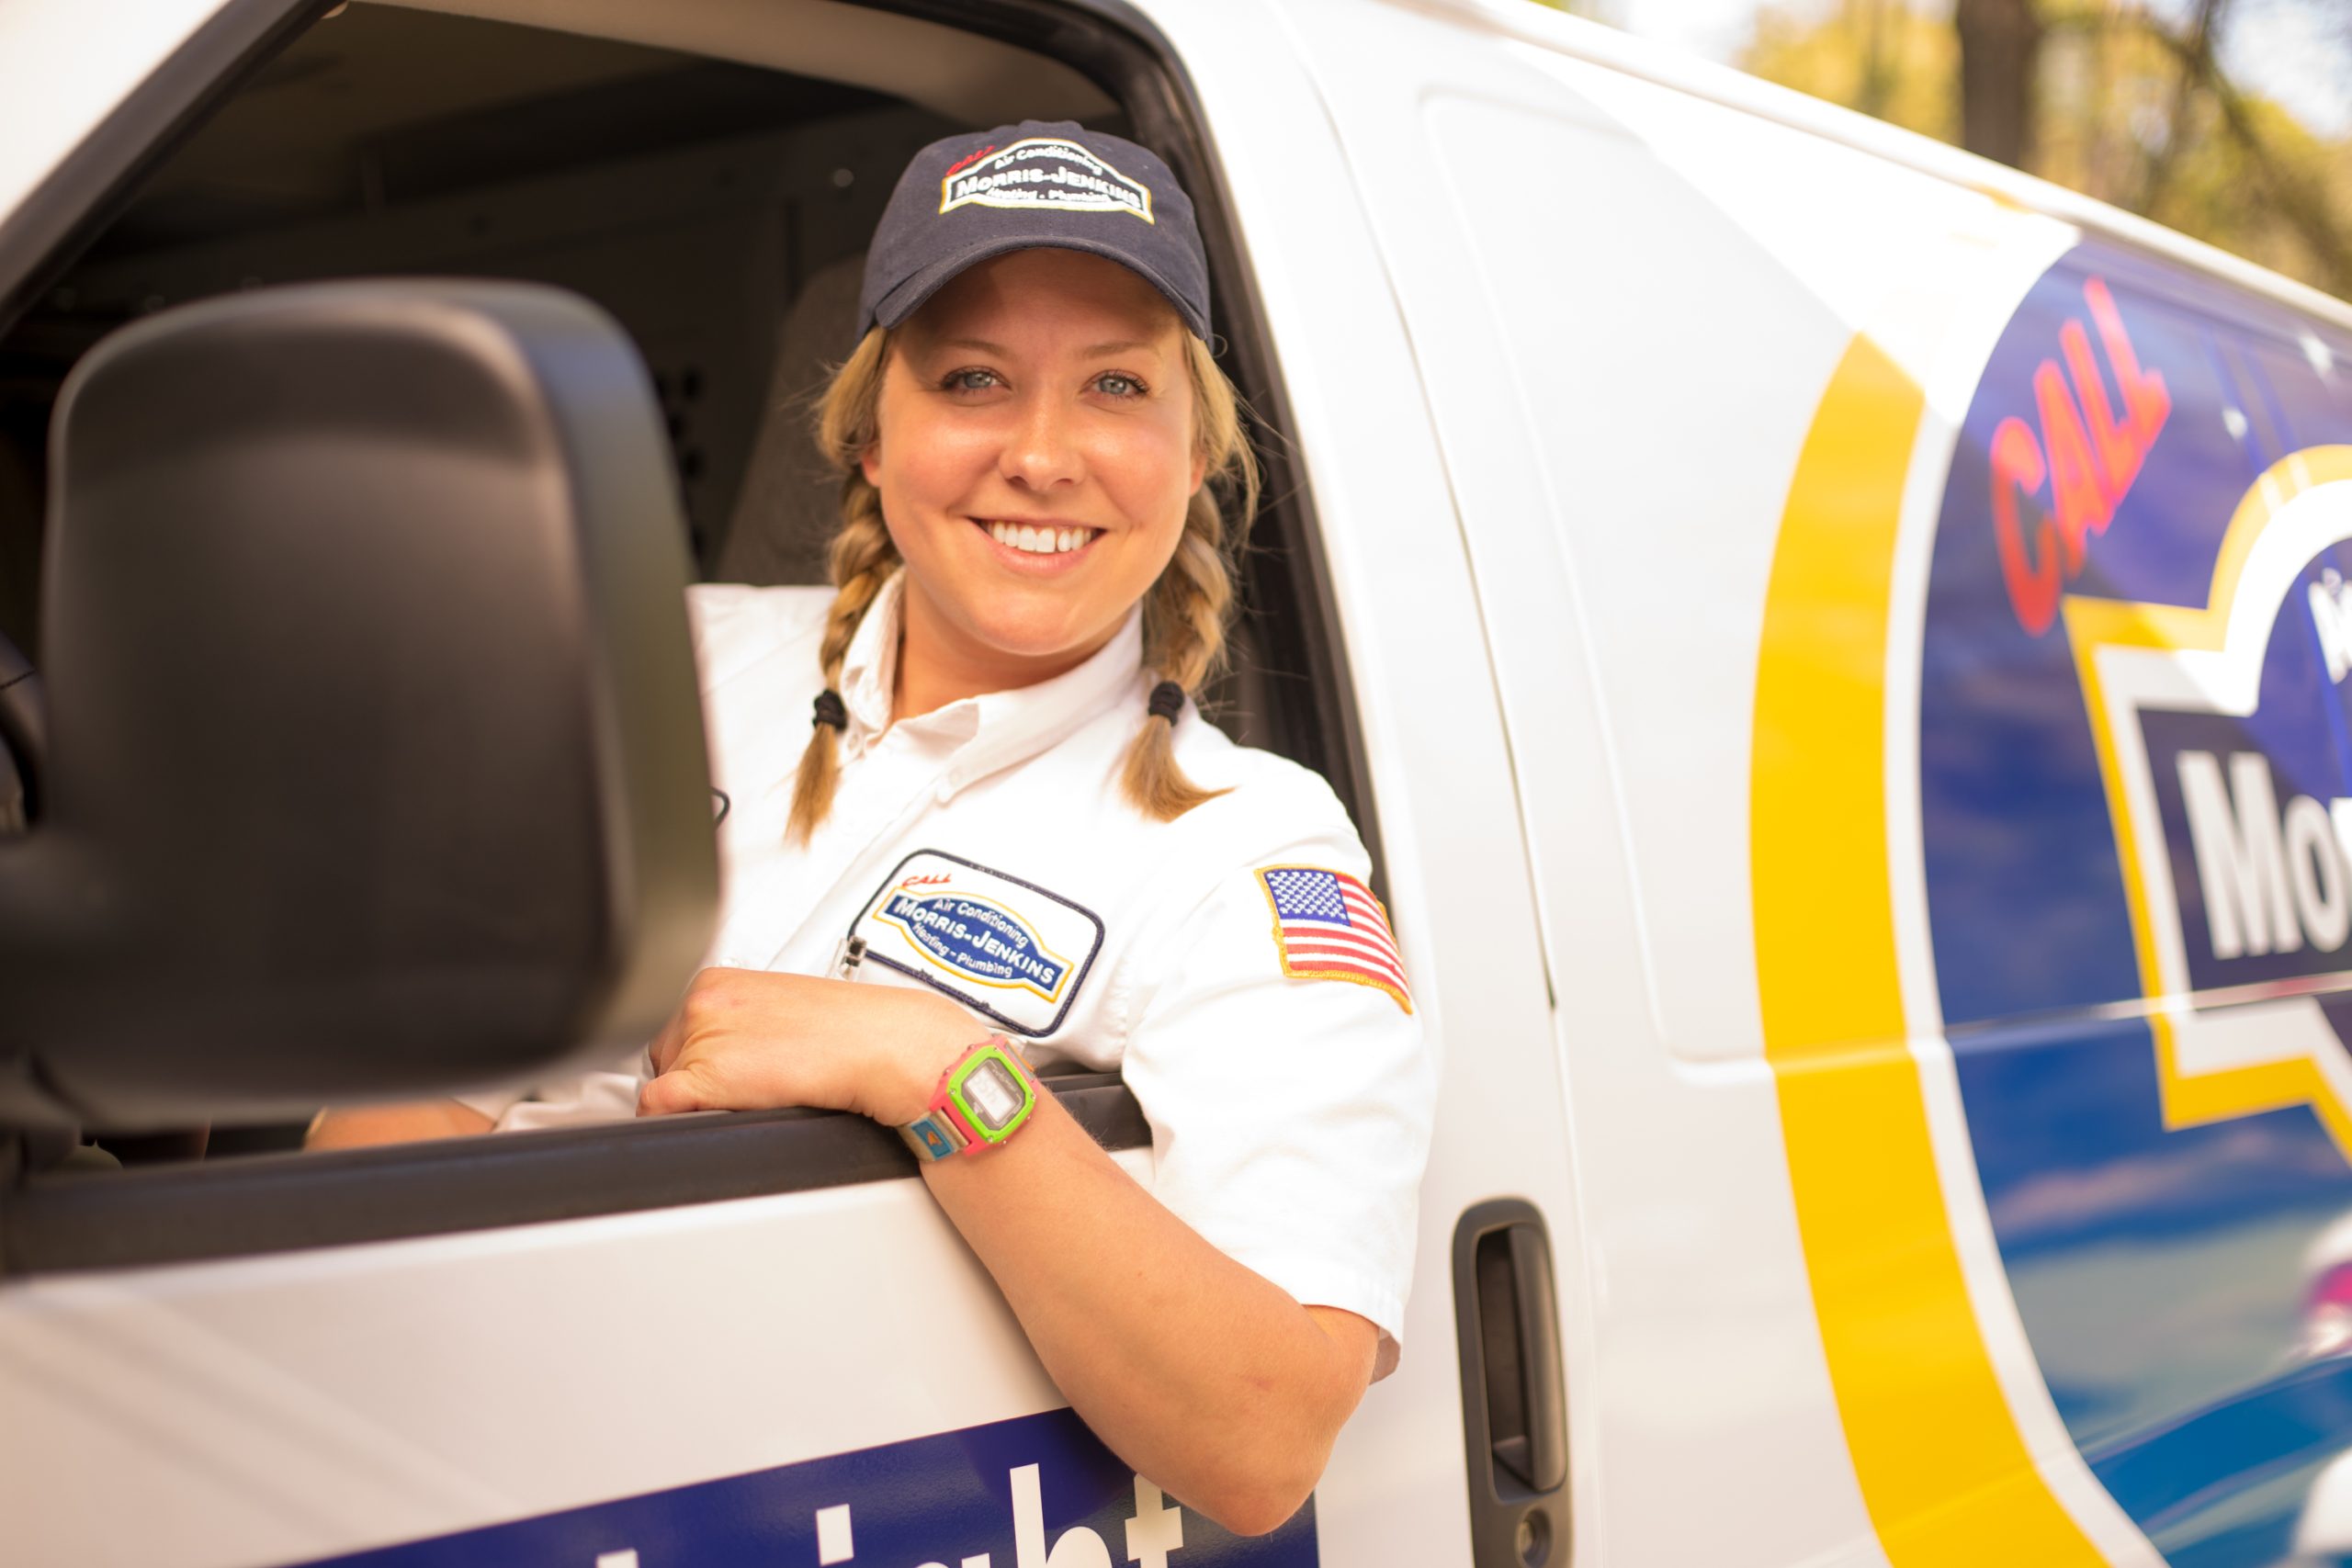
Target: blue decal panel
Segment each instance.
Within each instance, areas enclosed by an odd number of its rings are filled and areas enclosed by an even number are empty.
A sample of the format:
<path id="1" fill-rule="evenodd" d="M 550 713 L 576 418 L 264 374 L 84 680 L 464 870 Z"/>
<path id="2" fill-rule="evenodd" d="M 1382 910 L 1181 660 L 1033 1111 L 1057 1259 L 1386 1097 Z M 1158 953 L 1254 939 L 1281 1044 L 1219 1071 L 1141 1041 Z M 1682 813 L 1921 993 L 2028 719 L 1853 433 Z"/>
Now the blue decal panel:
<path id="1" fill-rule="evenodd" d="M 2294 558 L 2301 569 L 2270 612 L 2244 699 L 2164 696 L 2160 682 L 2095 716 L 2077 648 L 2106 660 L 2112 649 L 2070 637 L 2071 604 L 2106 605 L 2109 627 L 2199 612 L 2225 583 L 2223 542 L 2266 474 L 2294 454 L 2352 441 L 2352 334 L 2137 254 L 2091 243 L 2065 254 L 2028 293 L 1993 350 L 1952 456 L 1929 567 L 1920 666 L 1919 777 L 1927 897 L 1936 976 L 1978 1174 L 2021 1322 L 2062 1419 L 2094 1472 L 2176 1568 L 2255 1568 L 2290 1556 L 2316 1473 L 2352 1441 L 2352 1399 L 2338 1347 L 2312 1354 L 2311 1303 L 2330 1267 L 2324 1237 L 2352 1207 L 2352 1164 L 2309 1105 L 2168 1122 L 2161 1028 L 2146 998 L 2215 987 L 2343 985 L 2352 951 L 2335 929 L 2352 890 L 2332 887 L 2335 800 L 2352 795 L 2352 709 L 2329 659 L 2327 608 L 2352 569 L 2352 550 L 2324 538 Z M 2143 974 L 2147 927 L 2135 923 L 2134 891 L 2163 903 L 2186 969 L 2173 977 Z M 2119 850 L 2118 779 L 2129 773 L 2157 864 Z M 2334 1050 L 2352 1007 L 2307 1001 L 2309 1037 Z M 2162 649 L 2100 666 L 2117 682 L 2169 654 Z M 2208 882 L 2233 901 L 2216 946 Z M 2296 942 L 2279 942 L 2281 910 L 2298 921 Z"/>
<path id="2" fill-rule="evenodd" d="M 1312 1500 L 1284 1526 L 1263 1538 L 1236 1538 L 1139 1479 L 1105 1449 L 1070 1411 L 1064 1409 L 322 1562 L 354 1568 L 1102 1568 L 1133 1562 L 1147 1568 L 1315 1568 L 1318 1557 Z"/>

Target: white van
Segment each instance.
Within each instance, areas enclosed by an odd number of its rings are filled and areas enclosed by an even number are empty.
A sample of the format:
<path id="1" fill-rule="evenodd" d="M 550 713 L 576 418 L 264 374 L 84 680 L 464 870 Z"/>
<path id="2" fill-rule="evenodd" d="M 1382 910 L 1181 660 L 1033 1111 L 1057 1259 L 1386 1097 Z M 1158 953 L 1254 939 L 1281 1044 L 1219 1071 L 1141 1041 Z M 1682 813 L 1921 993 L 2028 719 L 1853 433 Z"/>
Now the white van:
<path id="1" fill-rule="evenodd" d="M 2352 1336 L 2340 1216 L 2351 1210 L 2352 312 L 2335 301 L 2003 169 L 1514 0 L 6 0 L 0 41 L 0 794 L 21 821 L 0 861 L 0 1561 L 32 1565 L 858 1563 L 865 1568 L 2282 1563 L 2352 1553 Z M 310 1107 L 542 1070 L 662 1015 L 708 930 L 707 812 L 678 583 L 812 581 L 828 509 L 794 401 L 841 353 L 862 243 L 906 153 L 950 128 L 1073 117 L 1153 145 L 1198 199 L 1227 346 L 1272 471 L 1225 723 L 1325 773 L 1364 829 L 1445 1076 L 1401 1368 L 1369 1392 L 1308 1508 L 1272 1535 L 1237 1540 L 1121 1466 L 1081 1427 L 888 1134 L 848 1118 L 777 1111 L 311 1156 L 290 1152 Z M 393 305 L 424 297 L 516 326 L 514 428 L 580 480 L 579 513 L 511 497 L 525 550 L 490 558 L 478 491 L 372 396 L 414 369 Z M 520 280 L 588 297 L 628 335 L 535 292 L 356 285 L 371 328 L 265 339 L 291 284 L 413 275 Z M 347 446 L 197 451 L 212 407 L 268 396 L 289 423 L 324 397 Z M 1147 1180 L 1149 1130 L 1114 1078 L 1054 1088 Z M 335 491 L 396 522 L 363 546 L 298 525 Z M 511 960 L 459 973 L 432 938 L 455 921 Z"/>

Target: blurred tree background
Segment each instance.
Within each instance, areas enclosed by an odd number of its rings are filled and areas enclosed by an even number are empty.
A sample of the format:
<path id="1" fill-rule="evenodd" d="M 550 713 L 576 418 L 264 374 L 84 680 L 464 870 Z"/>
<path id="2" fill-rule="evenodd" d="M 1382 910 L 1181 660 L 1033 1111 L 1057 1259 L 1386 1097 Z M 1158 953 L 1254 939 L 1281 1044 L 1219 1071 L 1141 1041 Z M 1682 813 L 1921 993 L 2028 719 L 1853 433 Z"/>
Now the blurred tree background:
<path id="1" fill-rule="evenodd" d="M 1753 73 L 1959 145 L 2145 216 L 2347 299 L 2352 299 L 2352 115 L 2315 127 L 2266 94 L 2238 44 L 2243 28 L 2274 50 L 2284 40 L 2333 61 L 2345 96 L 2352 95 L 2352 0 L 1759 0 L 1749 42 L 1734 62 Z M 1623 24 L 1631 0 L 1568 0 L 1563 7 Z"/>

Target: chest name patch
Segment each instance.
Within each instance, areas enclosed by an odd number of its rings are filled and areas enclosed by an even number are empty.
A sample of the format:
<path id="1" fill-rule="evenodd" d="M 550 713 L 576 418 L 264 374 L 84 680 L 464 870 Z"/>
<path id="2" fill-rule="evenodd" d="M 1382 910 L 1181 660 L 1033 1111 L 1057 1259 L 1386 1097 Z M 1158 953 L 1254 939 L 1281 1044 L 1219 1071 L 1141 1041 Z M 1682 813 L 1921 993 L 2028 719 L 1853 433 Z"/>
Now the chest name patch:
<path id="1" fill-rule="evenodd" d="M 1103 940 L 1103 924 L 1091 911 L 1046 889 L 941 852 L 923 849 L 910 855 L 892 871 L 853 923 L 849 935 L 865 942 L 865 958 L 925 982 L 1020 1035 L 1036 1037 L 1050 1033 L 1065 1018 Z"/>

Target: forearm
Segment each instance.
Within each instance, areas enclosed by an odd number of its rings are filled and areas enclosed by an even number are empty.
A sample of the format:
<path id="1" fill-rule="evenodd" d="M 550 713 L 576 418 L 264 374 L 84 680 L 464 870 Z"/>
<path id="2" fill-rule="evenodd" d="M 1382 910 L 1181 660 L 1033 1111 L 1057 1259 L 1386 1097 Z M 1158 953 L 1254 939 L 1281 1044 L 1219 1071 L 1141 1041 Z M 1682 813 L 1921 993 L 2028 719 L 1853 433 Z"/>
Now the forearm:
<path id="1" fill-rule="evenodd" d="M 306 1134 L 304 1148 L 320 1151 L 477 1134 L 491 1132 L 493 1122 L 481 1112 L 452 1100 L 405 1104 L 327 1110 L 322 1112 Z"/>
<path id="2" fill-rule="evenodd" d="M 1216 1249 L 1129 1178 L 1050 1097 L 1042 1097 L 1032 1124 L 1001 1149 L 926 1167 L 933 1192 L 1003 1291 L 1049 1374 L 1091 1427 L 1130 1465 L 1187 1504 L 1243 1534 L 1271 1529 L 1291 1516 L 1319 1478 L 1333 1441 L 1368 1382 L 1377 1336 L 1367 1322 L 1345 1312 L 1304 1308 L 1273 1284 Z"/>

